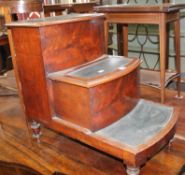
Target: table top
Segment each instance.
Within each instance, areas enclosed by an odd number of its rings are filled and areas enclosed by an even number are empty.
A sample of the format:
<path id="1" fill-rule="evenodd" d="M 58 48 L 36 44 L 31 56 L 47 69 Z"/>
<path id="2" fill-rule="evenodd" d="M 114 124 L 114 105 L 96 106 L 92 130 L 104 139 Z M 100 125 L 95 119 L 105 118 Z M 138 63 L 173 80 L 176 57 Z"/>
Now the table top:
<path id="1" fill-rule="evenodd" d="M 86 14 L 72 14 L 57 16 L 51 17 L 39 18 L 27 20 L 22 21 L 12 22 L 5 25 L 8 27 L 37 27 L 53 25 L 57 24 L 66 23 L 71 23 L 75 22 L 91 20 L 97 18 L 104 18 L 105 16 L 104 14 L 98 13 L 90 13 Z"/>
<path id="2" fill-rule="evenodd" d="M 185 8 L 185 3 L 178 4 L 172 3 L 162 3 L 164 4 L 148 5 L 142 5 L 138 4 L 134 5 L 128 4 L 120 4 L 110 5 L 98 6 L 94 7 L 94 9 L 96 12 L 111 13 L 121 12 L 134 13 L 134 12 L 141 13 L 167 13 L 171 12 L 178 11 Z"/>

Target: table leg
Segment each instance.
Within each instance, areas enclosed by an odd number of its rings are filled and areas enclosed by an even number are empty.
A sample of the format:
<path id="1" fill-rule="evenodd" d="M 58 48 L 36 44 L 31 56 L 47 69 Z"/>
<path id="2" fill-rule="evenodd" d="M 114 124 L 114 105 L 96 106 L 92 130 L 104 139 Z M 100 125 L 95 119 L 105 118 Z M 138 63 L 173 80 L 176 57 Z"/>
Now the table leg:
<path id="1" fill-rule="evenodd" d="M 181 69 L 180 56 L 180 20 L 176 20 L 174 23 L 174 28 L 175 26 L 174 30 L 175 36 L 174 40 L 175 38 L 175 50 L 176 54 L 175 63 L 177 73 L 179 74 L 181 73 Z M 180 97 L 180 83 L 181 79 L 180 75 L 177 79 L 177 97 Z"/>
<path id="2" fill-rule="evenodd" d="M 164 103 L 165 95 L 165 78 L 166 62 L 166 27 L 165 18 L 165 14 L 161 14 L 161 20 L 159 26 L 160 48 L 160 83 L 161 87 L 160 91 L 161 103 Z"/>
<path id="3" fill-rule="evenodd" d="M 169 69 L 169 45 L 170 31 L 170 25 L 168 22 L 166 28 L 166 34 L 167 32 L 166 36 L 167 34 L 166 39 L 166 44 L 167 42 L 166 47 L 166 69 Z"/>
<path id="4" fill-rule="evenodd" d="M 123 56 L 123 32 L 122 28 L 123 24 L 117 24 L 117 41 L 118 51 L 118 55 Z"/>
<path id="5" fill-rule="evenodd" d="M 108 51 L 108 40 L 109 28 L 109 24 L 105 19 L 104 26 L 104 40 L 105 44 L 104 42 L 105 46 L 105 52 L 107 55 Z"/>
<path id="6" fill-rule="evenodd" d="M 128 25 L 124 24 L 122 27 L 123 39 L 123 56 L 126 56 L 127 58 L 128 54 Z"/>

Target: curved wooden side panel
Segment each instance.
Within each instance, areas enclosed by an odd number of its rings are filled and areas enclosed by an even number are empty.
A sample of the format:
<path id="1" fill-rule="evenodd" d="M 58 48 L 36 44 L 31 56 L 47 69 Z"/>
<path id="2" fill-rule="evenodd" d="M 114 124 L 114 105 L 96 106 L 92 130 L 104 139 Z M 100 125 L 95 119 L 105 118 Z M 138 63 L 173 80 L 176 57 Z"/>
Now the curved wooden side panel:
<path id="1" fill-rule="evenodd" d="M 93 131 L 100 129 L 107 126 L 120 118 L 129 112 L 137 103 L 139 97 L 138 68 L 134 68 L 136 69 L 122 77 L 90 88 L 86 88 L 79 86 L 67 83 L 55 81 L 53 83 L 53 95 L 54 99 L 53 101 L 54 111 L 57 116 L 65 120 L 72 122 L 81 126 L 89 129 Z"/>

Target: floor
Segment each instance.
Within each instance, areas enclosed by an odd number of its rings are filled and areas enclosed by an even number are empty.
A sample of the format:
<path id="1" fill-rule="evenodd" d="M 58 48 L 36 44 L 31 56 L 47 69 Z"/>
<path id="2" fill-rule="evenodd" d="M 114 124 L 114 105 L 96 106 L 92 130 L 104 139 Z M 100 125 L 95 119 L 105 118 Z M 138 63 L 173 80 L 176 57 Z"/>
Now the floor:
<path id="1" fill-rule="evenodd" d="M 39 142 L 31 138 L 30 133 L 27 128 L 26 120 L 20 105 L 20 102 L 18 96 L 14 95 L 12 96 L 0 97 L 0 160 L 19 163 L 33 168 L 44 175 L 50 175 L 56 172 L 61 172 L 66 174 L 83 175 L 125 175 L 125 170 L 121 160 L 115 158 L 98 151 L 77 141 L 71 139 L 63 135 L 50 130 L 42 126 L 42 135 Z M 183 93 L 184 99 L 178 99 L 174 98 L 176 92 L 170 90 L 167 93 L 166 104 L 179 107 L 181 111 L 177 127 L 177 132 L 171 148 L 166 147 L 144 165 L 141 170 L 141 175 L 182 175 L 181 170 L 185 164 L 185 93 Z M 157 90 L 146 87 L 141 87 L 141 97 L 158 102 L 159 100 L 159 91 Z"/>

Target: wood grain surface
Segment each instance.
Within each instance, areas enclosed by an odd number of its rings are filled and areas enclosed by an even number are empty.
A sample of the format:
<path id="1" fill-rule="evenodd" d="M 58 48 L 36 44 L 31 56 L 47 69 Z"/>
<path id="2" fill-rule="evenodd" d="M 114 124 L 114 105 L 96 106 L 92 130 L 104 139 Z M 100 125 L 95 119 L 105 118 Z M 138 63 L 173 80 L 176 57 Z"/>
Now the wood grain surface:
<path id="1" fill-rule="evenodd" d="M 42 126 L 42 135 L 39 143 L 30 137 L 23 113 L 19 104 L 19 97 L 0 97 L 0 160 L 2 161 L 18 163 L 32 168 L 45 175 L 50 175 L 56 172 L 62 172 L 66 174 L 89 175 L 96 175 L 94 174 L 103 175 L 107 174 L 122 175 L 126 173 L 121 160 L 111 157 L 88 146 L 57 133 Z M 167 104 L 180 107 L 181 112 L 177 127 L 176 139 L 174 141 L 170 150 L 167 147 L 151 159 L 146 164 L 141 170 L 141 175 L 167 175 L 177 175 L 180 171 L 185 162 L 185 141 L 181 140 L 185 138 L 185 133 L 184 129 L 185 125 L 185 119 L 184 115 L 185 111 L 184 107 L 185 103 L 184 99 L 180 100 L 175 99 L 176 92 L 172 91 L 167 91 Z M 146 87 L 143 87 L 141 91 L 143 97 L 159 102 L 160 100 L 160 91 Z M 3 175 L 0 169 L 0 175 Z"/>

